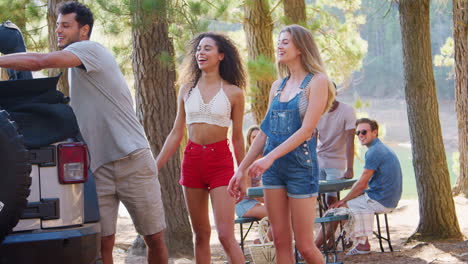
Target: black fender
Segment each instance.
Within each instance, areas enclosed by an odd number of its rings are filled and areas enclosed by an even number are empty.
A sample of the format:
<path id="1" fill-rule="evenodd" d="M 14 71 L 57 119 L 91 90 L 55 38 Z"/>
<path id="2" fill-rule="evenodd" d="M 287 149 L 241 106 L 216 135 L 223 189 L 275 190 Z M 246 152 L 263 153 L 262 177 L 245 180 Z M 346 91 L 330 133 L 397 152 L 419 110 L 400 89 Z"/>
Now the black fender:
<path id="1" fill-rule="evenodd" d="M 27 198 L 30 192 L 31 179 L 30 175 L 31 171 L 31 165 L 29 162 L 28 152 L 24 145 L 22 136 L 18 132 L 18 128 L 14 121 L 10 121 L 9 115 L 5 110 L 0 110 L 0 244 L 17 223 L 23 210 L 27 204 Z"/>

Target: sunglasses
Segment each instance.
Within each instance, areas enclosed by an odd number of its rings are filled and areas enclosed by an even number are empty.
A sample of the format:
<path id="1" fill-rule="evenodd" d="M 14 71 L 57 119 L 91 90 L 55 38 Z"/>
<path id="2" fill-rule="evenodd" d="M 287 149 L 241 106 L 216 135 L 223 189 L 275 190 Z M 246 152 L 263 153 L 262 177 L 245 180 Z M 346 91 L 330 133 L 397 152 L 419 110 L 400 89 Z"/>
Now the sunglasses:
<path id="1" fill-rule="evenodd" d="M 359 130 L 354 133 L 358 136 L 361 134 L 364 136 L 366 135 L 368 130 L 360 130 L 359 132 Z"/>

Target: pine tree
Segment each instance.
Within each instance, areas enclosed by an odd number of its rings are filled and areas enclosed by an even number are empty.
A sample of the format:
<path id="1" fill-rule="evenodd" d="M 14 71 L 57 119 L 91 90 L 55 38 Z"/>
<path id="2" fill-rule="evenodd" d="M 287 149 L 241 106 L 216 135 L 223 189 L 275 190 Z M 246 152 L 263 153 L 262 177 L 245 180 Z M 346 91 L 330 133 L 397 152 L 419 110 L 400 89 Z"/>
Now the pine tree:
<path id="1" fill-rule="evenodd" d="M 174 61 L 174 48 L 168 33 L 167 4 L 165 0 L 152 1 L 140 0 L 131 0 L 132 19 L 133 53 L 132 60 L 135 83 L 137 114 L 144 126 L 146 134 L 155 157 L 159 153 L 170 131 L 177 112 L 177 99 L 175 85 L 176 75 Z M 193 247 L 192 233 L 184 200 L 182 189 L 178 182 L 180 175 L 180 163 L 179 152 L 173 157 L 160 172 L 158 177 L 161 184 L 167 227 L 165 234 L 166 241 L 170 256 L 191 256 Z"/>
<path id="2" fill-rule="evenodd" d="M 402 37 L 403 55 L 405 74 L 405 89 L 413 157 L 413 164 L 416 178 L 419 202 L 419 211 L 420 219 L 417 229 L 412 238 L 422 240 L 447 239 L 462 239 L 463 235 L 461 233 L 456 215 L 454 203 L 450 188 L 450 182 L 441 131 L 432 62 L 430 34 L 429 0 L 400 0 L 399 5 L 400 21 Z"/>
<path id="3" fill-rule="evenodd" d="M 67 1 L 65 0 L 48 0 L 47 3 L 48 8 L 47 11 L 47 16 L 49 37 L 48 40 L 49 52 L 55 51 L 59 50 L 57 42 L 57 36 L 55 32 L 56 28 L 56 23 L 58 15 L 56 10 L 59 3 Z M 60 69 L 48 69 L 48 76 L 55 76 L 61 72 L 62 74 L 58 83 L 57 87 L 64 95 L 69 96 L 68 72 L 68 69 L 64 68 Z"/>
<path id="4" fill-rule="evenodd" d="M 468 114 L 468 67 L 467 69 L 468 61 L 468 1 L 464 0 L 453 0 L 453 16 L 454 38 L 454 45 L 455 49 L 454 53 L 455 63 L 455 90 L 456 108 L 458 123 L 458 137 L 460 158 L 459 156 L 460 172 L 454 190 L 454 194 L 464 194 L 464 196 L 468 198 Z"/>

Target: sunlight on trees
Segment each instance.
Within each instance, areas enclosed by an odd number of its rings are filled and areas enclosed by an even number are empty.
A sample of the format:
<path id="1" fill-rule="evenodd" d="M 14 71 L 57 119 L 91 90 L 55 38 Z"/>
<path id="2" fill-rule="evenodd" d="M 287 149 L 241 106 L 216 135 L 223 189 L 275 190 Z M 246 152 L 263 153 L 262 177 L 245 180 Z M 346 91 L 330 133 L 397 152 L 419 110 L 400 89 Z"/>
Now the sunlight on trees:
<path id="1" fill-rule="evenodd" d="M 22 31 L 26 45 L 29 50 L 38 52 L 45 51 L 47 47 L 47 23 L 46 19 L 47 5 L 47 0 L 36 1 L 32 0 L 17 0 L 13 1 L 9 0 L 0 0 L 0 18 L 0 23 L 9 20 L 17 25 Z M 4 11 L 8 10 L 8 12 Z"/>
<path id="2" fill-rule="evenodd" d="M 309 8 L 308 16 L 309 28 L 314 32 L 317 43 L 321 50 L 322 56 L 330 76 L 335 83 L 341 84 L 349 80 L 353 72 L 361 69 L 364 56 L 367 54 L 367 41 L 361 38 L 359 30 L 360 26 L 364 24 L 366 20 L 365 16 L 359 13 L 361 6 L 361 1 L 344 1 L 346 0 L 333 1 L 319 0 L 314 6 Z"/>
<path id="3" fill-rule="evenodd" d="M 451 68 L 447 75 L 447 79 L 454 79 L 455 75 L 454 68 L 455 61 L 454 56 L 454 41 L 452 37 L 448 37 L 444 45 L 440 48 L 440 54 L 434 56 L 434 65 L 440 67 L 447 67 Z"/>

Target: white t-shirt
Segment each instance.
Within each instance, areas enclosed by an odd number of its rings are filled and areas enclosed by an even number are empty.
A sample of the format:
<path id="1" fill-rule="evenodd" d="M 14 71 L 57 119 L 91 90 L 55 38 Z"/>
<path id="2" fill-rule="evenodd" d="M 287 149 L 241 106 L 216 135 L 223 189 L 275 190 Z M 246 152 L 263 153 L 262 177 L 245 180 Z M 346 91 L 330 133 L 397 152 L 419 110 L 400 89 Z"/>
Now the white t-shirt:
<path id="1" fill-rule="evenodd" d="M 90 41 L 80 41 L 67 46 L 64 50 L 71 52 L 81 60 L 82 66 L 69 69 L 69 77 L 71 105 L 76 115 L 82 135 L 88 146 L 91 159 L 91 171 L 95 171 L 102 165 L 122 158 L 136 150 L 149 147 L 143 127 L 136 116 L 131 95 L 129 89 L 117 63 L 112 55 L 105 47 L 98 43 Z"/>
<path id="2" fill-rule="evenodd" d="M 347 166 L 345 132 L 346 130 L 355 129 L 356 116 L 354 108 L 339 101 L 338 107 L 332 112 L 327 112 L 322 116 L 317 125 L 317 129 L 319 134 L 317 150 L 318 163 L 320 168 L 327 168 L 346 169 Z"/>

